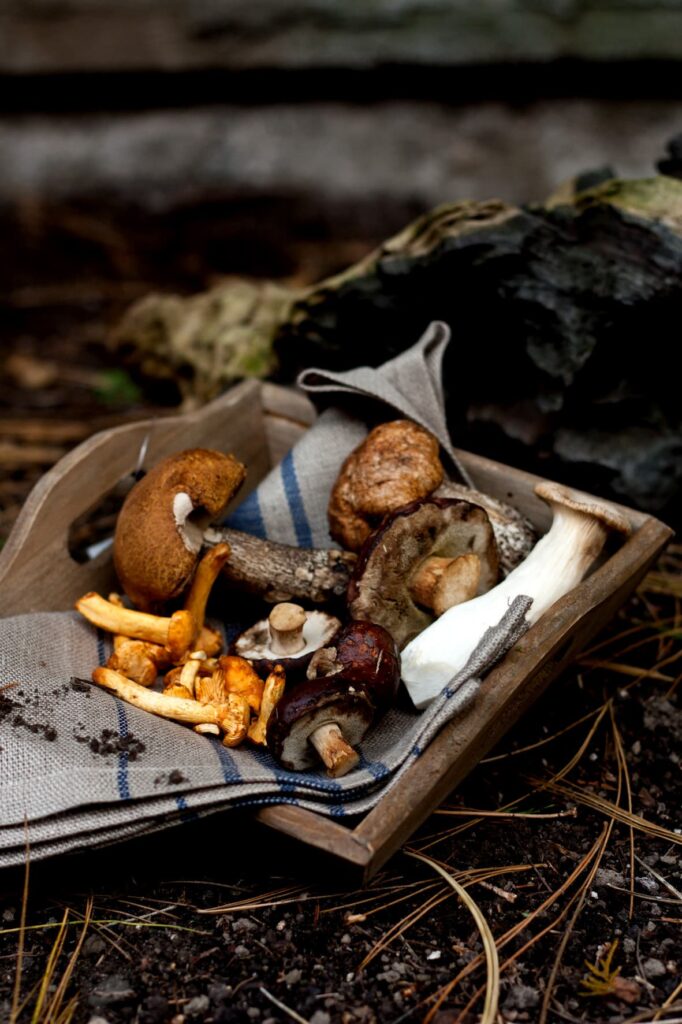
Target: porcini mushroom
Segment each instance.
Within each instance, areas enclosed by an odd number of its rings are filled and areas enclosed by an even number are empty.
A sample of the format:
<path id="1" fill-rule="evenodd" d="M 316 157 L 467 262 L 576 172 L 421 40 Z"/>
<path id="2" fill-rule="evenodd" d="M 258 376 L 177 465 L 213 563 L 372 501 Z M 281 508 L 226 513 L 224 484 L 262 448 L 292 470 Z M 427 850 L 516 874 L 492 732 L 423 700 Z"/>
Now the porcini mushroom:
<path id="1" fill-rule="evenodd" d="M 354 748 L 362 739 L 374 719 L 375 708 L 364 690 L 350 690 L 333 676 L 330 680 L 313 680 L 300 683 L 282 697 L 269 718 L 267 729 L 267 744 L 272 754 L 286 769 L 298 771 L 314 766 L 321 759 L 332 777 L 342 776 L 358 764 L 359 756 Z"/>
<path id="2" fill-rule="evenodd" d="M 348 609 L 353 618 L 377 623 L 387 629 L 401 648 L 431 623 L 434 617 L 421 605 L 430 605 L 438 615 L 453 604 L 489 590 L 496 582 L 498 573 L 497 552 L 492 529 L 486 512 L 478 506 L 451 499 L 430 498 L 404 507 L 387 516 L 370 537 L 361 552 L 348 589 Z"/>
<path id="3" fill-rule="evenodd" d="M 545 482 L 536 486 L 535 492 L 552 507 L 553 521 L 550 530 L 537 544 L 526 559 L 502 582 L 487 593 L 450 609 L 408 644 L 401 654 L 402 676 L 412 700 L 419 709 L 425 707 L 464 666 L 486 629 L 500 621 L 512 600 L 522 595 L 533 599 L 527 618 L 532 624 L 556 601 L 579 583 L 601 551 L 610 529 L 626 535 L 630 532 L 630 524 L 614 507 L 584 497 L 556 484 Z"/>
<path id="4" fill-rule="evenodd" d="M 384 711 L 394 698 L 399 682 L 399 660 L 397 648 L 389 634 L 381 627 L 371 623 L 353 622 L 340 631 L 333 647 L 322 649 L 308 670 L 314 677 L 292 689 L 282 697 L 271 716 L 267 728 L 267 744 L 274 756 L 290 770 L 302 770 L 322 760 L 330 776 L 339 777 L 358 765 L 359 756 L 354 748 L 362 739 L 378 713 Z"/>
<path id="5" fill-rule="evenodd" d="M 121 585 L 134 603 L 142 608 L 150 608 L 179 596 L 191 580 L 203 543 L 203 532 L 225 509 L 243 482 L 247 470 L 234 456 L 207 449 L 189 449 L 170 456 L 152 468 L 129 492 L 118 516 L 114 542 L 114 564 Z"/>
<path id="6" fill-rule="evenodd" d="M 537 538 L 532 526 L 518 510 L 500 500 L 462 484 L 445 479 L 439 455 L 439 441 L 428 430 L 409 420 L 397 420 L 381 424 L 372 430 L 345 460 L 332 490 L 328 510 L 331 536 L 349 550 L 358 551 L 384 516 L 407 504 L 428 497 L 454 498 L 479 505 L 488 512 L 497 542 L 502 573 L 506 575 L 528 554 Z"/>
<path id="7" fill-rule="evenodd" d="M 250 661 L 256 672 L 262 675 L 272 672 L 276 664 L 281 664 L 288 675 L 303 674 L 315 652 L 329 643 L 341 625 L 340 619 L 320 610 L 306 611 L 301 606 L 287 602 L 274 605 L 268 618 L 261 620 L 237 637 L 232 647 L 234 653 Z"/>
<path id="8" fill-rule="evenodd" d="M 384 514 L 429 495 L 443 480 L 443 468 L 439 458 L 439 442 L 428 430 L 409 420 L 402 419 L 383 423 L 374 428 L 344 461 L 331 493 L 328 510 L 331 537 L 349 550 L 358 551 Z"/>
<path id="9" fill-rule="evenodd" d="M 317 679 L 338 676 L 346 686 L 364 690 L 378 711 L 384 711 L 393 703 L 400 680 L 400 659 L 397 647 L 389 632 L 379 625 L 371 622 L 353 621 L 344 626 L 335 637 L 333 645 L 322 649 L 313 656 L 307 672 L 308 679 Z"/>
<path id="10" fill-rule="evenodd" d="M 137 606 L 148 609 L 176 598 L 189 584 L 195 571 L 203 545 L 228 544 L 231 550 L 222 570 L 224 578 L 233 584 L 268 601 L 288 601 L 291 597 L 322 603 L 344 596 L 355 557 L 352 553 L 335 550 L 299 548 L 262 539 L 230 528 L 214 526 L 241 484 L 246 470 L 234 457 L 207 449 L 192 449 L 179 452 L 163 460 L 141 479 L 128 494 L 117 520 L 114 545 L 115 567 L 124 590 Z"/>

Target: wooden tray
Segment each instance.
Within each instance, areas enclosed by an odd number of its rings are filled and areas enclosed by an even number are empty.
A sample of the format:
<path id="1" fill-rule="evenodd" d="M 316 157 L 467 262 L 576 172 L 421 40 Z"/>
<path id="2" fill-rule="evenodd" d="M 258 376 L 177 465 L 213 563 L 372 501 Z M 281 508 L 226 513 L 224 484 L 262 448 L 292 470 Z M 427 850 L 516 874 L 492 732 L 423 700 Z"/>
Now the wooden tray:
<path id="1" fill-rule="evenodd" d="M 390 793 L 352 829 L 308 810 L 286 805 L 262 808 L 253 814 L 263 824 L 344 861 L 368 880 L 430 813 L 504 735 L 546 687 L 566 667 L 630 594 L 673 534 L 667 526 L 648 515 L 618 505 L 633 525 L 633 534 L 602 566 L 541 618 L 486 679 L 474 704 L 446 726 Z M 67 539 L 71 523 L 94 506 L 135 468 L 143 438 L 150 435 L 145 465 L 150 466 L 170 452 L 193 446 L 208 446 L 232 452 L 249 467 L 248 480 L 242 499 L 284 455 L 314 420 L 315 410 L 306 398 L 277 386 L 247 380 L 200 410 L 181 416 L 142 421 L 96 434 L 64 457 L 33 489 L 0 556 L 0 615 L 69 608 L 77 597 L 90 590 L 106 593 L 115 584 L 109 551 L 82 565 L 69 555 Z M 459 454 L 479 489 L 514 504 L 543 532 L 551 519 L 547 506 L 532 493 L 537 477 L 463 451 Z"/>

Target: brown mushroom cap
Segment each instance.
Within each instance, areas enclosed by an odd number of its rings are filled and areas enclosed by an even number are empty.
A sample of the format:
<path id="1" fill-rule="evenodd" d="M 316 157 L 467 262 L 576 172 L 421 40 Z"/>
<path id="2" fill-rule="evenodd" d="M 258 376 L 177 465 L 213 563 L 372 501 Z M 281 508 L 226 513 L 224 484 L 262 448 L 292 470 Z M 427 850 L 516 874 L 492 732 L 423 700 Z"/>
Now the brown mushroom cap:
<path id="1" fill-rule="evenodd" d="M 154 467 L 130 491 L 118 516 L 114 544 L 114 565 L 123 589 L 138 607 L 147 608 L 176 598 L 189 582 L 195 569 L 202 542 L 202 528 L 220 516 L 243 482 L 246 469 L 234 456 L 207 449 L 189 449 L 169 456 Z"/>
<path id="2" fill-rule="evenodd" d="M 372 430 L 363 441 L 344 461 L 331 494 L 328 510 L 331 537 L 350 551 L 358 551 L 373 529 L 384 515 L 404 505 L 428 496 L 443 480 L 443 468 L 439 458 L 439 442 L 428 430 L 409 420 L 397 420 L 381 424 Z"/>
<path id="3" fill-rule="evenodd" d="M 348 589 L 348 609 L 353 618 L 377 623 L 387 630 L 401 649 L 433 621 L 433 616 L 416 604 L 409 588 L 409 579 L 423 561 L 432 556 L 453 558 L 463 554 L 476 554 L 481 561 L 479 593 L 484 593 L 496 584 L 498 573 L 498 558 L 492 528 L 487 514 L 482 508 L 464 501 L 431 498 L 404 507 L 389 515 L 371 536 L 361 552 Z"/>
<path id="4" fill-rule="evenodd" d="M 394 640 L 388 631 L 379 625 L 363 621 L 354 621 L 342 628 L 334 639 L 333 646 L 321 650 L 312 660 L 308 669 L 308 679 L 333 676 L 338 684 L 342 682 L 348 686 L 364 689 L 378 710 L 382 710 L 390 706 L 394 699 L 400 682 L 400 656 Z"/>
<path id="5" fill-rule="evenodd" d="M 286 769 L 298 771 L 320 764 L 319 757 L 309 740 L 316 729 L 329 724 L 338 724 L 347 742 L 352 748 L 361 741 L 375 716 L 375 707 L 363 689 L 350 690 L 334 677 L 326 683 L 315 680 L 300 683 L 282 697 L 269 718 L 266 735 L 268 747 L 273 755 Z"/>
<path id="6" fill-rule="evenodd" d="M 282 665 L 286 673 L 288 679 L 303 675 L 316 651 L 330 643 L 342 624 L 338 618 L 320 610 L 305 611 L 306 620 L 303 629 L 304 646 L 297 653 L 281 655 L 272 649 L 270 628 L 268 619 L 261 620 L 238 636 L 231 646 L 231 652 L 249 660 L 259 675 L 266 675 L 274 670 L 276 664 Z"/>

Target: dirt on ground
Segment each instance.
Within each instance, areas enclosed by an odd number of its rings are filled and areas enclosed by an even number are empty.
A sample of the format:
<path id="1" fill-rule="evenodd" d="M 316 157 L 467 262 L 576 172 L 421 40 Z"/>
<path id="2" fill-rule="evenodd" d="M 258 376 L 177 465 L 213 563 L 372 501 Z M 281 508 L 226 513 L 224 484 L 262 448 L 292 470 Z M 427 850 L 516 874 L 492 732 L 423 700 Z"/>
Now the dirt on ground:
<path id="1" fill-rule="evenodd" d="M 0 1020 L 159 1024 L 307 1021 L 311 1024 L 388 1024 L 427 1020 L 445 1024 L 478 1020 L 484 1006 L 487 974 L 485 941 L 470 911 L 428 858 L 444 867 L 477 903 L 497 944 L 500 977 L 498 1021 L 619 1023 L 682 1018 L 682 875 L 680 649 L 682 633 L 682 549 L 673 545 L 608 628 L 368 886 L 278 840 L 243 814 L 231 813 L 187 823 L 147 839 L 34 864 L 27 879 L 19 869 L 0 873 Z M 67 274 L 12 280 L 4 298 L 11 315 L 2 340 L 5 407 L 0 422 L 0 532 L 5 538 L 31 486 L 58 457 L 97 428 L 173 407 L 167 396 L 144 392 L 121 371 L 107 343 L 107 329 L 127 303 L 149 285 L 123 268 L 117 278 Z M 344 253 L 321 246 L 318 277 L 349 261 Z M 192 275 L 166 273 L 168 284 L 190 288 L 209 279 L 194 263 Z M 11 694 L 0 692 L 0 716 L 11 713 Z M 101 737 L 104 757 L 116 749 L 116 736 Z"/>

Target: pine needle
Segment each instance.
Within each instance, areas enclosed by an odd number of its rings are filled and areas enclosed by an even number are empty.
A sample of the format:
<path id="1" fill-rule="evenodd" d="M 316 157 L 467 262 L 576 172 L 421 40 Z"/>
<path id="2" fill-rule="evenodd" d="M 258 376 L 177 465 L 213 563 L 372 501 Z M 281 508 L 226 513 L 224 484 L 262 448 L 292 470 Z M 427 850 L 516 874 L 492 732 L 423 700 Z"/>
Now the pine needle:
<path id="1" fill-rule="evenodd" d="M 438 872 L 456 893 L 472 915 L 480 933 L 484 948 L 487 970 L 486 992 L 483 1010 L 480 1020 L 480 1024 L 496 1024 L 500 987 L 499 960 L 494 937 L 482 912 L 467 890 L 462 887 L 449 872 L 444 869 L 438 862 L 427 856 L 410 850 L 405 850 L 407 855 L 430 866 Z"/>

